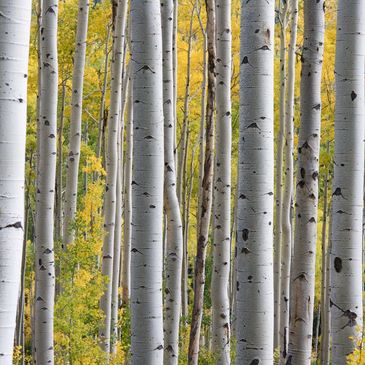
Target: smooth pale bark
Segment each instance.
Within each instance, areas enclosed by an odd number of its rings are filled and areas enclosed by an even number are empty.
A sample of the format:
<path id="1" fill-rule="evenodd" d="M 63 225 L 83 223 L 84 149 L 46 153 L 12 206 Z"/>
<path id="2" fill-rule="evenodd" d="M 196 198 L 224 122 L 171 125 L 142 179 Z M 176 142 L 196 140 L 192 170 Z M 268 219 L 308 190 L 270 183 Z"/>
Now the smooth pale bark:
<path id="1" fill-rule="evenodd" d="M 31 9 L 31 0 L 5 0 L 0 2 L 0 32 L 1 36 L 0 51 L 0 202 L 0 339 L 0 353 L 1 363 L 5 365 L 12 365 L 13 346 L 17 307 L 21 276 L 22 251 L 23 245 L 24 210 L 25 144 L 27 100 L 28 61 Z"/>
<path id="2" fill-rule="evenodd" d="M 63 224 L 63 202 L 62 198 L 63 176 L 63 139 L 64 119 L 65 115 L 66 93 L 66 81 L 62 81 L 62 87 L 61 106 L 59 122 L 58 131 L 57 154 L 57 166 L 56 189 L 56 220 L 57 218 L 55 229 L 56 239 L 62 240 Z M 57 286 L 56 288 L 56 294 L 57 292 Z"/>
<path id="3" fill-rule="evenodd" d="M 229 290 L 231 239 L 230 233 L 231 227 L 231 142 L 232 137 L 231 120 L 231 0 L 216 0 L 217 56 L 216 124 L 216 143 L 214 189 L 214 222 L 213 263 L 211 290 L 212 304 L 212 322 L 213 352 L 217 357 L 216 364 L 223 365 L 230 364 L 230 313 Z"/>
<path id="4" fill-rule="evenodd" d="M 41 94 L 39 120 L 39 154 L 36 201 L 36 256 L 35 271 L 36 275 L 35 316 L 35 355 L 37 364 L 54 364 L 53 329 L 55 283 L 54 250 L 54 210 L 57 139 L 57 114 L 58 80 L 57 33 L 58 7 L 58 1 L 52 0 L 44 0 L 42 11 L 41 37 L 40 41 L 41 51 Z"/>
<path id="5" fill-rule="evenodd" d="M 124 205 L 124 232 L 122 254 L 122 276 L 121 280 L 122 294 L 122 302 L 123 306 L 128 306 L 130 295 L 130 271 L 131 237 L 132 202 L 131 190 L 132 176 L 133 150 L 133 108 L 132 83 L 129 79 L 128 90 L 128 110 L 126 132 L 125 180 Z"/>
<path id="6" fill-rule="evenodd" d="M 124 119 L 125 109 L 129 79 L 128 71 L 124 70 L 123 73 L 123 79 L 122 94 L 119 118 L 119 127 L 117 145 L 118 156 L 117 169 L 116 194 L 116 202 L 114 240 L 113 268 L 112 287 L 111 316 L 111 345 L 110 352 L 116 355 L 117 351 L 118 329 L 119 295 L 119 289 L 121 269 L 121 254 L 122 228 L 123 192 L 123 153 L 124 131 Z M 125 69 L 125 54 L 124 52 L 123 68 Z"/>
<path id="7" fill-rule="evenodd" d="M 165 269 L 165 292 L 164 307 L 165 311 L 164 326 L 164 365 L 178 365 L 179 343 L 179 329 L 181 310 L 181 297 L 183 245 L 183 240 L 182 221 L 176 187 L 176 171 L 174 151 L 174 132 L 175 128 L 174 97 L 173 42 L 174 10 L 173 0 L 162 0 L 161 5 L 162 31 L 163 73 L 163 101 L 164 123 L 164 152 L 165 170 L 164 183 L 166 222 L 166 234 Z"/>
<path id="8" fill-rule="evenodd" d="M 300 365 L 307 365 L 311 363 L 312 340 L 313 334 L 313 318 L 315 279 L 315 266 L 317 231 L 319 155 L 320 150 L 321 100 L 321 85 L 323 50 L 324 34 L 324 0 L 316 2 L 305 0 L 304 5 L 304 38 L 303 51 L 301 59 L 302 67 L 301 71 L 300 100 L 301 122 L 299 131 L 297 181 L 296 189 L 295 241 L 291 272 L 290 315 L 290 335 L 288 361 Z"/>
<path id="9" fill-rule="evenodd" d="M 290 41 L 288 51 L 287 93 L 285 107 L 285 131 L 284 135 L 285 141 L 284 188 L 282 200 L 281 226 L 281 253 L 280 296 L 280 364 L 285 364 L 288 351 L 289 329 L 289 309 L 290 287 L 290 271 L 292 250 L 292 215 L 291 211 L 293 196 L 293 182 L 294 168 L 293 155 L 294 133 L 294 114 L 295 80 L 295 69 L 296 57 L 295 52 L 297 35 L 298 17 L 298 0 L 293 0 L 290 2 L 291 28 Z"/>
<path id="10" fill-rule="evenodd" d="M 82 128 L 83 85 L 85 67 L 86 47 L 88 24 L 89 4 L 89 0 L 79 0 L 78 5 L 78 13 L 75 50 L 74 58 L 71 103 L 71 118 L 70 123 L 69 146 L 66 168 L 66 185 L 64 205 L 63 243 L 63 249 L 74 240 L 74 229 L 71 227 L 75 219 L 77 203 L 78 183 L 80 155 Z"/>
<path id="11" fill-rule="evenodd" d="M 134 128 L 133 139 L 133 160 L 132 199 L 133 204 L 132 221 L 131 278 L 131 365 L 144 364 L 159 365 L 163 363 L 164 345 L 163 330 L 162 279 L 163 251 L 163 196 L 164 174 L 164 145 L 162 63 L 162 43 L 160 2 L 156 0 L 145 2 L 138 0 L 131 0 L 132 49 L 133 117 Z"/>
<path id="12" fill-rule="evenodd" d="M 116 211 L 116 188 L 117 178 L 118 150 L 117 146 L 119 127 L 119 120 L 121 93 L 122 70 L 124 47 L 126 19 L 128 4 L 128 0 L 119 0 L 117 6 L 115 23 L 113 38 L 113 55 L 111 73 L 111 86 L 110 107 L 108 119 L 108 144 L 106 160 L 106 189 L 104 199 L 104 227 L 105 233 L 103 245 L 102 260 L 102 273 L 107 279 L 105 291 L 100 303 L 100 307 L 104 313 L 105 317 L 99 333 L 102 349 L 106 352 L 110 352 L 111 314 L 112 286 L 113 278 L 114 235 Z"/>
<path id="13" fill-rule="evenodd" d="M 321 332 L 320 351 L 321 365 L 329 365 L 329 346 L 330 348 L 329 330 L 328 309 L 330 304 L 327 300 L 328 282 L 328 274 L 327 270 L 328 264 L 328 254 L 329 248 L 327 244 L 327 232 L 328 210 L 328 169 L 326 166 L 326 171 L 324 177 L 323 207 L 322 232 L 322 242 L 321 279 L 321 325 Z M 329 142 L 327 142 L 327 153 L 329 153 Z"/>
<path id="14" fill-rule="evenodd" d="M 238 200 L 237 215 L 237 335 L 237 364 L 253 364 L 268 365 L 273 363 L 273 307 L 274 303 L 273 282 L 273 197 L 274 186 L 273 132 L 273 83 L 274 27 L 275 9 L 273 0 L 256 0 L 242 3 L 241 14 L 240 119 Z"/>
<path id="15" fill-rule="evenodd" d="M 365 116 L 364 93 L 365 25 L 365 2 L 357 0 L 339 0 L 338 5 L 335 72 L 336 76 L 335 146 L 332 217 L 331 287 L 331 322 L 332 344 L 332 365 L 338 365 L 346 363 L 346 356 L 354 351 L 355 339 L 362 335 L 363 312 L 362 254 L 363 187 L 364 169 L 364 124 Z"/>
<path id="16" fill-rule="evenodd" d="M 204 175 L 202 181 L 202 197 L 198 220 L 199 224 L 198 229 L 198 233 L 197 252 L 195 264 L 194 289 L 194 297 L 189 346 L 188 357 L 188 365 L 198 365 L 200 331 L 202 319 L 205 281 L 205 273 L 206 251 L 208 241 L 212 204 L 214 156 L 214 116 L 216 85 L 216 54 L 215 19 L 215 0 L 206 0 L 207 24 L 208 50 L 208 84 L 206 114 L 206 139 L 204 165 Z"/>
<path id="17" fill-rule="evenodd" d="M 275 202 L 276 204 L 274 230 L 274 347 L 275 349 L 279 348 L 280 342 L 280 337 L 279 333 L 280 327 L 280 292 L 281 253 L 282 231 L 282 220 L 281 216 L 282 212 L 282 186 L 283 188 L 282 177 L 284 142 L 285 120 L 286 83 L 286 32 L 288 7 L 289 1 L 284 4 L 280 1 L 279 15 L 280 25 L 280 79 L 279 114 L 279 129 L 277 139 L 276 166 L 275 177 L 276 186 L 275 187 Z"/>

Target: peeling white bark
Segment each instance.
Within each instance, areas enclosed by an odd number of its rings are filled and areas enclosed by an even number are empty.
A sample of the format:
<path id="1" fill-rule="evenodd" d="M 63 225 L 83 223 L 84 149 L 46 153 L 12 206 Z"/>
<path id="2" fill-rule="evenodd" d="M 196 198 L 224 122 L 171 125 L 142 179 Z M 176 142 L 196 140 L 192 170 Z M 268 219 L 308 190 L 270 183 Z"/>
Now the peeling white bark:
<path id="1" fill-rule="evenodd" d="M 336 49 L 336 100 L 335 123 L 335 145 L 332 218 L 331 287 L 331 322 L 332 344 L 332 365 L 343 365 L 346 361 L 346 356 L 354 350 L 355 341 L 350 337 L 356 338 L 362 334 L 363 312 L 362 249 L 363 190 L 364 166 L 364 124 L 365 116 L 364 93 L 365 26 L 365 2 L 361 0 L 338 0 L 338 8 Z"/>
<path id="2" fill-rule="evenodd" d="M 237 353 L 236 363 L 246 365 L 252 364 L 273 365 L 273 307 L 274 303 L 273 284 L 273 193 L 274 189 L 273 132 L 273 111 L 274 21 L 275 15 L 274 0 L 242 1 L 241 15 L 240 116 L 239 163 L 238 203 L 237 212 Z"/>
<path id="3" fill-rule="evenodd" d="M 13 346 L 18 296 L 20 286 L 22 257 L 24 217 L 24 179 L 26 122 L 27 100 L 28 60 L 31 8 L 31 0 L 5 0 L 0 2 L 0 129 L 0 284 L 0 364 L 12 365 Z"/>
<path id="4" fill-rule="evenodd" d="M 162 282 L 163 244 L 162 240 L 164 167 L 164 146 L 162 64 L 162 43 L 160 2 L 156 0 L 145 1 L 131 0 L 132 53 L 131 60 L 132 64 L 133 104 L 133 160 L 132 197 L 133 208 L 132 219 L 131 281 L 131 365 L 137 365 L 144 364 L 159 365 L 163 363 L 164 344 L 163 331 Z"/>

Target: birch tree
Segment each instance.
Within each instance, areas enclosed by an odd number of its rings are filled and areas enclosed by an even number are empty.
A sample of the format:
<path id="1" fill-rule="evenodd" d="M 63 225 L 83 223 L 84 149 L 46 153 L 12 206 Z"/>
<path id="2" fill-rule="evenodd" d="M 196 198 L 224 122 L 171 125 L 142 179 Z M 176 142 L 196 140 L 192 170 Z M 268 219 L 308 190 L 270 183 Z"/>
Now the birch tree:
<path id="1" fill-rule="evenodd" d="M 0 208 L 0 346 L 0 353 L 1 363 L 5 365 L 12 365 L 13 348 L 17 306 L 21 277 L 24 217 L 25 142 L 26 126 L 28 63 L 31 11 L 31 0 L 5 0 L 0 3 L 0 32 L 1 36 L 0 51 Z"/>
<path id="2" fill-rule="evenodd" d="M 336 365 L 345 364 L 347 355 L 353 352 L 356 338 L 362 334 L 362 323 L 363 307 L 362 292 L 363 288 L 362 279 L 362 225 L 364 162 L 364 121 L 365 117 L 364 92 L 365 24 L 365 2 L 356 0 L 347 1 L 339 0 L 337 18 L 336 57 L 336 89 L 334 173 L 332 207 L 332 226 L 331 273 L 331 299 L 332 364 Z"/>
<path id="3" fill-rule="evenodd" d="M 311 363 L 313 315 L 315 280 L 315 263 L 317 232 L 318 191 L 321 111 L 321 83 L 324 35 L 324 6 L 323 1 L 316 2 L 304 1 L 304 36 L 303 51 L 301 59 L 302 66 L 300 91 L 301 119 L 298 147 L 298 171 L 296 193 L 295 243 L 291 274 L 291 317 L 288 361 L 299 365 Z"/>
<path id="4" fill-rule="evenodd" d="M 277 139 L 276 166 L 275 179 L 276 183 L 275 190 L 275 202 L 276 204 L 274 230 L 274 347 L 275 349 L 279 348 L 280 338 L 280 292 L 281 253 L 282 231 L 282 189 L 283 185 L 282 182 L 283 178 L 282 177 L 284 145 L 285 117 L 286 85 L 286 39 L 287 17 L 289 1 L 284 3 L 280 0 L 279 3 L 279 12 L 278 16 L 280 24 L 280 74 L 279 119 L 279 129 Z"/>
<path id="5" fill-rule="evenodd" d="M 113 39 L 113 55 L 111 71 L 111 87 L 110 108 L 108 120 L 108 146 L 106 164 L 106 169 L 107 173 L 106 180 L 106 188 L 104 200 L 104 225 L 105 233 L 103 245 L 102 260 L 102 274 L 108 279 L 104 294 L 101 300 L 100 306 L 105 316 L 104 322 L 100 330 L 100 334 L 101 346 L 105 352 L 110 352 L 111 314 L 112 286 L 113 278 L 114 235 L 116 211 L 116 187 L 117 179 L 118 149 L 117 145 L 119 128 L 119 120 L 121 93 L 121 81 L 125 33 L 126 18 L 128 5 L 127 0 L 119 0 L 117 4 L 116 15 Z"/>
<path id="6" fill-rule="evenodd" d="M 208 86 L 206 112 L 206 140 L 204 162 L 204 175 L 202 181 L 202 195 L 201 206 L 199 210 L 198 223 L 199 221 L 198 232 L 197 252 L 195 264 L 194 289 L 194 297 L 190 336 L 188 356 L 188 365 L 198 365 L 199 345 L 203 308 L 205 277 L 206 249 L 207 248 L 212 204 L 213 176 L 214 142 L 214 115 L 216 82 L 216 53 L 215 30 L 215 0 L 206 0 L 208 53 Z"/>
<path id="7" fill-rule="evenodd" d="M 131 0 L 131 7 L 132 80 L 133 88 L 133 156 L 132 201 L 133 205 L 132 220 L 131 279 L 131 365 L 147 363 L 151 365 L 159 365 L 163 363 L 164 344 L 163 337 L 162 280 L 163 245 L 162 236 L 164 167 L 164 150 L 162 49 L 161 21 L 160 2 L 156 0 L 145 2 L 137 0 Z"/>
<path id="8" fill-rule="evenodd" d="M 273 83 L 274 27 L 275 9 L 273 0 L 242 1 L 241 16 L 240 117 L 238 202 L 237 213 L 237 319 L 237 364 L 261 364 L 268 365 L 273 363 L 273 306 L 274 302 L 273 287 L 273 191 L 274 187 L 273 174 L 274 165 L 273 158 Z"/>
<path id="9" fill-rule="evenodd" d="M 212 299 L 212 323 L 213 351 L 217 357 L 217 364 L 225 365 L 230 364 L 230 318 L 229 285 L 231 246 L 230 232 L 231 228 L 231 152 L 231 140 L 232 136 L 231 125 L 231 8 L 231 0 L 217 0 L 216 4 L 217 26 L 217 62 L 216 125 L 216 144 L 214 190 L 214 229 L 212 287 L 211 293 Z"/>
<path id="10" fill-rule="evenodd" d="M 54 364 L 53 331 L 55 276 L 54 257 L 54 207 L 57 145 L 56 147 L 57 121 L 58 75 L 57 34 L 58 0 L 44 0 L 42 10 L 41 37 L 40 41 L 41 51 L 41 93 L 39 119 L 39 154 L 37 184 L 36 207 L 36 262 L 35 266 L 36 278 L 35 313 L 35 345 L 36 363 L 41 364 Z"/>
<path id="11" fill-rule="evenodd" d="M 74 232 L 71 225 L 75 218 L 77 202 L 79 166 L 82 128 L 83 83 L 84 78 L 88 22 L 89 6 L 89 0 L 79 0 L 78 5 L 78 13 L 76 37 L 73 72 L 71 104 L 71 121 L 70 119 L 69 149 L 67 157 L 67 163 L 66 186 L 64 206 L 63 241 L 64 248 L 74 240 Z"/>
<path id="12" fill-rule="evenodd" d="M 294 171 L 293 155 L 294 133 L 294 108 L 295 74 L 295 61 L 296 63 L 295 52 L 297 35 L 298 11 L 298 0 L 292 0 L 290 3 L 291 27 L 290 42 L 288 52 L 288 62 L 287 93 L 285 111 L 285 160 L 284 173 L 285 179 L 282 206 L 281 221 L 282 226 L 281 259 L 280 292 L 281 292 L 280 303 L 280 363 L 285 364 L 288 349 L 289 331 L 289 324 L 290 272 L 292 240 L 292 226 L 291 211 L 293 195 L 293 175 Z"/>
<path id="13" fill-rule="evenodd" d="M 164 365 L 172 365 L 178 363 L 179 342 L 179 329 L 181 310 L 181 298 L 183 243 L 182 221 L 176 187 L 176 171 L 174 151 L 174 135 L 175 127 L 174 98 L 173 43 L 174 11 L 174 7 L 173 0 L 163 0 L 161 4 L 162 30 L 163 74 L 163 101 L 164 123 L 164 146 L 165 174 L 164 181 L 165 207 L 167 223 L 167 242 L 165 255 L 166 259 L 165 276 L 166 276 L 165 299 L 164 342 Z"/>

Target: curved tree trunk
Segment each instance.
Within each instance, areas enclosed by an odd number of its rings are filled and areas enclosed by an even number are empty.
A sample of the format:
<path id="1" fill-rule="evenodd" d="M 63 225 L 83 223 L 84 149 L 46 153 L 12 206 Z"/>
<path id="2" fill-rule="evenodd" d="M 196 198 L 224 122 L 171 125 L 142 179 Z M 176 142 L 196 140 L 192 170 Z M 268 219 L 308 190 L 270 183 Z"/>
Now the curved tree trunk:
<path id="1" fill-rule="evenodd" d="M 164 146 L 162 64 L 162 46 L 160 2 L 156 0 L 145 2 L 138 0 L 132 0 L 131 4 L 132 48 L 133 118 L 134 126 L 132 199 L 133 203 L 132 224 L 131 277 L 131 365 L 145 364 L 159 365 L 163 363 L 163 348 L 164 344 L 163 333 L 162 282 L 163 247 L 163 195 L 164 173 Z"/>
<path id="2" fill-rule="evenodd" d="M 285 365 L 288 350 L 289 328 L 290 271 L 292 250 L 292 216 L 293 182 L 294 167 L 293 158 L 294 132 L 294 114 L 295 80 L 295 60 L 296 62 L 295 52 L 297 35 L 298 15 L 298 0 L 292 0 L 290 4 L 291 22 L 291 27 L 290 42 L 288 52 L 288 67 L 287 90 L 285 117 L 285 161 L 284 172 L 285 180 L 283 197 L 282 202 L 282 208 L 281 221 L 282 225 L 281 258 L 280 293 L 281 293 L 280 302 L 280 364 Z"/>
<path id="3" fill-rule="evenodd" d="M 231 0 L 217 0 L 216 4 L 217 24 L 217 83 L 216 106 L 217 119 L 216 124 L 216 146 L 214 188 L 214 224 L 213 265 L 211 289 L 212 303 L 212 323 L 213 351 L 217 357 L 216 364 L 223 365 L 230 365 L 230 318 L 229 285 L 231 246 L 230 230 L 231 226 L 231 142 L 232 137 L 231 124 Z"/>
<path id="4" fill-rule="evenodd" d="M 182 222 L 178 198 L 176 188 L 176 171 L 174 151 L 174 132 L 175 128 L 174 97 L 173 47 L 174 4 L 172 0 L 162 0 L 161 5 L 162 31 L 163 48 L 162 46 L 163 58 L 163 99 L 164 121 L 164 145 L 165 167 L 164 189 L 165 195 L 165 207 L 167 223 L 167 236 L 165 273 L 166 279 L 165 295 L 164 346 L 164 365 L 178 365 L 179 341 L 179 329 L 181 310 L 181 280 L 183 248 L 183 241 Z"/>
<path id="5" fill-rule="evenodd" d="M 242 3 L 241 13 L 240 118 L 238 203 L 237 212 L 237 347 L 237 364 L 247 365 L 252 364 L 268 365 L 273 363 L 273 306 L 274 302 L 273 285 L 273 193 L 274 189 L 273 132 L 273 83 L 274 27 L 275 9 L 273 0 L 256 0 Z"/>
<path id="6" fill-rule="evenodd" d="M 288 6 L 289 2 L 285 2 L 285 4 L 280 0 L 279 1 L 280 39 L 280 86 L 279 109 L 279 117 L 280 121 L 277 139 L 276 165 L 275 180 L 275 205 L 276 203 L 274 230 L 274 348 L 276 349 L 280 347 L 280 312 L 281 308 L 280 297 L 281 290 L 280 286 L 281 258 L 282 228 L 282 194 L 283 180 L 282 176 L 284 144 L 285 118 L 286 83 L 286 33 Z"/>
<path id="7" fill-rule="evenodd" d="M 317 231 L 318 190 L 319 157 L 320 149 L 321 99 L 321 85 L 323 50 L 324 32 L 324 0 L 316 2 L 305 0 L 304 5 L 304 39 L 302 59 L 301 82 L 300 88 L 301 118 L 298 147 L 298 171 L 296 191 L 295 242 L 291 274 L 290 317 L 290 335 L 288 361 L 299 365 L 310 364 L 311 360 L 315 279 L 315 262 Z"/>
<path id="8" fill-rule="evenodd" d="M 188 360 L 188 365 L 198 365 L 200 332 L 203 312 L 203 305 L 205 281 L 205 273 L 206 251 L 208 240 L 212 202 L 213 174 L 214 146 L 214 114 L 216 81 L 216 72 L 215 68 L 216 58 L 215 33 L 215 0 L 206 0 L 207 22 L 208 50 L 208 89 L 206 113 L 206 140 L 204 164 L 204 175 L 202 181 L 202 195 L 201 208 L 199 214 L 199 220 L 197 250 L 195 265 L 194 290 L 194 298 L 189 345 Z"/>
<path id="9" fill-rule="evenodd" d="M 58 0 L 44 0 L 42 9 L 41 42 L 41 92 L 39 126 L 39 158 L 37 183 L 36 206 L 36 263 L 35 267 L 36 275 L 35 332 L 35 351 L 37 364 L 54 364 L 53 333 L 54 299 L 55 287 L 54 246 L 54 206 L 56 167 L 57 115 L 58 81 L 57 34 L 58 6 Z"/>
<path id="10" fill-rule="evenodd" d="M 1 36 L 0 51 L 0 178 L 0 331 L 0 353 L 1 363 L 5 365 L 12 365 L 12 360 L 17 306 L 21 277 L 24 217 L 25 142 L 26 126 L 27 100 L 28 60 L 31 13 L 31 0 L 5 0 L 0 3 L 0 32 Z"/>
<path id="11" fill-rule="evenodd" d="M 121 81 L 125 33 L 126 17 L 128 5 L 127 0 L 119 0 L 117 7 L 116 24 L 115 24 L 113 40 L 113 56 L 111 74 L 111 87 L 110 110 L 108 120 L 108 146 L 106 164 L 106 169 L 107 173 L 106 180 L 106 188 L 104 200 L 104 225 L 105 233 L 103 245 L 102 260 L 102 273 L 107 279 L 106 289 L 100 303 L 100 307 L 104 313 L 105 318 L 100 331 L 101 346 L 105 352 L 110 352 L 111 316 L 112 284 L 113 280 L 114 231 L 115 229 L 116 205 L 116 190 L 117 176 L 118 150 L 117 146 L 119 127 L 119 120 L 121 93 Z"/>
<path id="12" fill-rule="evenodd" d="M 353 352 L 355 344 L 354 338 L 361 336 L 363 319 L 362 280 L 362 233 L 364 158 L 364 121 L 365 117 L 364 94 L 365 20 L 365 2 L 356 0 L 338 0 L 338 9 L 336 48 L 336 100 L 335 123 L 335 146 L 332 217 L 333 215 L 332 230 L 331 274 L 331 322 L 332 344 L 332 365 L 339 365 L 346 363 L 346 356 Z"/>
<path id="13" fill-rule="evenodd" d="M 72 87 L 71 108 L 70 133 L 69 138 L 70 143 L 67 158 L 66 189 L 65 193 L 64 210 L 63 239 L 63 249 L 74 240 L 74 232 L 72 225 L 75 219 L 77 202 L 79 167 L 81 142 L 82 128 L 83 83 L 84 77 L 88 23 L 89 4 L 89 0 L 79 0 L 78 5 L 78 13 L 73 73 Z"/>

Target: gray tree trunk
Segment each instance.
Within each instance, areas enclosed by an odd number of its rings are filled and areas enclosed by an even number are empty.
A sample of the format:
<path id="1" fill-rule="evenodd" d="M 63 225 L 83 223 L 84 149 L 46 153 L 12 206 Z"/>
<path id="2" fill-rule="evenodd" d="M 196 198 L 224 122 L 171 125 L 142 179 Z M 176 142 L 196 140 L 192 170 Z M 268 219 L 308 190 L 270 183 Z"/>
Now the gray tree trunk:
<path id="1" fill-rule="evenodd" d="M 78 13 L 76 37 L 73 72 L 71 104 L 71 114 L 69 139 L 70 143 L 67 158 L 66 189 L 65 193 L 64 210 L 63 239 L 63 247 L 65 247 L 74 240 L 74 231 L 71 226 L 75 219 L 77 203 L 78 183 L 79 168 L 82 128 L 83 83 L 85 66 L 86 47 L 88 24 L 89 0 L 79 0 L 78 5 Z"/>
<path id="2" fill-rule="evenodd" d="M 240 118 L 239 161 L 239 173 L 237 219 L 237 325 L 237 364 L 247 365 L 252 364 L 273 365 L 273 314 L 274 309 L 273 276 L 273 195 L 274 187 L 273 132 L 273 105 L 274 27 L 275 9 L 273 0 L 256 0 L 242 3 L 241 14 Z"/>
<path id="3" fill-rule="evenodd" d="M 290 333 L 288 360 L 295 364 L 302 365 L 309 365 L 311 361 L 313 330 L 313 318 L 315 279 L 315 266 L 317 231 L 319 157 L 320 147 L 321 105 L 321 85 L 324 33 L 324 0 L 316 2 L 305 0 L 304 5 L 304 40 L 302 58 L 301 83 L 300 87 L 301 119 L 298 147 L 298 169 L 296 191 L 295 240 L 291 274 Z"/>
<path id="4" fill-rule="evenodd" d="M 229 290 L 231 244 L 230 230 L 231 226 L 231 142 L 232 137 L 231 122 L 231 0 L 217 0 L 216 4 L 217 24 L 217 77 L 216 110 L 217 115 L 216 126 L 216 144 L 214 190 L 214 220 L 213 265 L 211 289 L 212 307 L 212 324 L 213 352 L 217 357 L 216 364 L 223 365 L 230 365 L 230 313 Z"/>
<path id="5" fill-rule="evenodd" d="M 160 2 L 156 0 L 145 2 L 137 0 L 132 0 L 131 5 L 132 48 L 133 118 L 134 127 L 133 142 L 133 160 L 132 199 L 133 204 L 132 223 L 131 280 L 131 365 L 137 365 L 142 364 L 159 365 L 163 363 L 164 346 L 163 331 L 162 282 L 163 247 L 163 196 L 164 174 L 164 145 L 162 63 L 162 43 Z"/>
<path id="6" fill-rule="evenodd" d="M 289 329 L 290 272 L 292 249 L 292 215 L 293 185 L 294 166 L 293 157 L 294 133 L 294 110 L 296 58 L 295 52 L 297 35 L 298 17 L 298 0 L 291 0 L 290 5 L 291 30 L 288 56 L 287 96 L 285 106 L 285 156 L 284 175 L 285 179 L 282 203 L 281 224 L 281 231 L 282 235 L 281 248 L 280 299 L 280 364 L 285 364 L 288 351 Z"/>
<path id="7" fill-rule="evenodd" d="M 54 364 L 53 329 L 55 283 L 54 250 L 54 207 L 57 145 L 57 114 L 58 80 L 57 36 L 58 0 L 44 0 L 42 8 L 41 41 L 41 94 L 39 120 L 39 153 L 36 200 L 36 259 L 35 270 L 36 274 L 35 317 L 35 352 L 37 364 Z"/>
<path id="8" fill-rule="evenodd" d="M 182 221 L 176 187 L 176 171 L 174 151 L 174 134 L 176 119 L 175 121 L 174 104 L 173 39 L 174 13 L 174 7 L 173 0 L 164 0 L 161 2 L 162 36 L 163 44 L 162 48 L 163 56 L 163 100 L 164 122 L 164 148 L 165 170 L 164 185 L 166 220 L 166 246 L 165 259 L 166 257 L 165 270 L 166 283 L 165 292 L 164 345 L 164 365 L 178 365 L 179 343 L 179 328 L 181 312 L 181 295 L 183 247 L 183 240 Z"/>
<path id="9" fill-rule="evenodd" d="M 106 189 L 104 199 L 104 225 L 105 233 L 103 245 L 102 260 L 102 273 L 108 280 L 105 291 L 100 303 L 100 307 L 106 316 L 100 329 L 101 348 L 106 352 L 110 352 L 111 316 L 112 284 L 113 280 L 114 231 L 115 229 L 116 205 L 116 188 L 117 178 L 118 150 L 117 146 L 119 127 L 119 120 L 121 93 L 121 81 L 125 34 L 126 17 L 128 6 L 128 0 L 119 0 L 117 6 L 117 12 L 115 22 L 113 41 L 113 56 L 111 74 L 111 89 L 110 108 L 108 120 L 108 143 L 106 165 L 107 176 L 106 177 Z"/>
<path id="10" fill-rule="evenodd" d="M 25 163 L 25 138 L 26 132 L 28 61 L 31 12 L 31 0 L 5 0 L 0 2 L 0 32 L 1 36 L 0 51 L 0 186 L 0 340 L 0 353 L 1 363 L 5 365 L 12 365 L 12 360 L 18 296 L 21 280 L 22 252 L 23 247 Z"/>
<path id="11" fill-rule="evenodd" d="M 355 339 L 362 335 L 363 312 L 362 247 L 363 193 L 364 163 L 364 124 L 365 115 L 364 92 L 365 22 L 365 2 L 356 0 L 338 0 L 338 8 L 336 49 L 336 63 L 335 67 L 336 79 L 335 143 L 334 172 L 332 208 L 332 220 L 331 285 L 331 322 L 332 344 L 332 365 L 339 365 L 346 363 L 346 356 L 354 351 Z"/>

